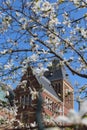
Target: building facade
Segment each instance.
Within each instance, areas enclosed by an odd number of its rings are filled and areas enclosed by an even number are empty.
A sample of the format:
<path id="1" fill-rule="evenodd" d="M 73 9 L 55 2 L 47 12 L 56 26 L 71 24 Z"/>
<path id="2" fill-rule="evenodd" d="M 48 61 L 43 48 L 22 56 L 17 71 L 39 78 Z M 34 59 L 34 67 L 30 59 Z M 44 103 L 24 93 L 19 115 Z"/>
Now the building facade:
<path id="1" fill-rule="evenodd" d="M 58 61 L 56 60 L 54 60 L 51 68 L 50 66 L 49 69 L 47 72 L 45 72 L 44 76 L 39 77 L 39 76 L 33 74 L 32 69 L 32 67 L 28 67 L 27 71 L 23 77 L 22 77 L 20 85 L 14 90 L 15 92 L 15 99 L 17 103 L 18 108 L 18 112 L 17 117 L 23 124 L 27 126 L 31 124 L 31 125 L 35 123 L 36 123 L 36 114 L 38 98 L 38 94 L 33 95 L 33 97 L 32 97 L 30 89 L 31 91 L 32 89 L 35 94 L 41 90 L 42 90 L 41 93 L 43 100 L 42 109 L 42 113 L 43 123 L 44 121 L 46 125 L 52 125 L 51 119 L 52 117 L 55 118 L 59 115 L 67 115 L 68 111 L 73 108 L 73 89 L 69 81 L 69 79 L 64 68 L 59 66 L 58 65 Z"/>

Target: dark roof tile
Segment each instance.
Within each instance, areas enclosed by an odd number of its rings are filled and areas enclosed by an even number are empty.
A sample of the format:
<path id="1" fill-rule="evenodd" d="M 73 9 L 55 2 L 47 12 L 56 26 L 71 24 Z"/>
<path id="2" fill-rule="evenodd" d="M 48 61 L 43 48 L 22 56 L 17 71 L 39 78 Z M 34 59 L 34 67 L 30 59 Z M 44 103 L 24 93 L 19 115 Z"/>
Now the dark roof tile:
<path id="1" fill-rule="evenodd" d="M 60 99 L 53 88 L 50 81 L 44 76 L 39 77 L 41 76 L 36 76 L 36 78 L 38 81 L 41 86 L 42 84 L 42 87 L 52 94 L 54 96 L 60 101 Z"/>

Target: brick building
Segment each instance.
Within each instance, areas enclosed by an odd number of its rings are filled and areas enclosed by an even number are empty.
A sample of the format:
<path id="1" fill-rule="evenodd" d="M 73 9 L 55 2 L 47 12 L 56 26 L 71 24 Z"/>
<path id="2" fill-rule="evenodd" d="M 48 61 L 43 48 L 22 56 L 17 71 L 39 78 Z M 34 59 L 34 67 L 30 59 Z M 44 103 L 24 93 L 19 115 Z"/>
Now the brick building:
<path id="1" fill-rule="evenodd" d="M 16 97 L 15 98 L 17 102 L 18 108 L 18 113 L 17 118 L 21 120 L 24 124 L 24 125 L 28 126 L 30 123 L 34 123 L 36 120 L 36 110 L 37 102 L 38 98 L 37 97 L 33 100 L 31 100 L 30 87 L 33 91 L 34 89 L 37 91 L 41 90 L 43 88 L 42 94 L 43 100 L 43 110 L 42 108 L 43 121 L 45 118 L 45 123 L 51 123 L 51 117 L 56 117 L 59 115 L 67 115 L 69 109 L 73 108 L 73 89 L 71 85 L 67 74 L 64 67 L 62 67 L 58 66 L 58 60 L 54 60 L 52 65 L 47 72 L 45 72 L 44 76 L 39 77 L 38 75 L 34 75 L 32 71 L 32 67 L 29 66 L 26 73 L 24 75 L 21 80 L 22 84 L 19 85 L 15 90 Z"/>

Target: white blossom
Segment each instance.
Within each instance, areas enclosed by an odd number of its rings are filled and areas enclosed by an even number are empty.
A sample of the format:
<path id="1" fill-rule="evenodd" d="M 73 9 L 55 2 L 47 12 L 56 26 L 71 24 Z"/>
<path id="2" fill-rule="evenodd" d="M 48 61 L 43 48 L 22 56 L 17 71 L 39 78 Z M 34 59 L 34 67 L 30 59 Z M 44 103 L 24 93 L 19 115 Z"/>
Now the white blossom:
<path id="1" fill-rule="evenodd" d="M 4 117 L 0 115 L 0 120 L 2 120 L 3 119 L 4 121 Z"/>
<path id="2" fill-rule="evenodd" d="M 34 6 L 33 6 L 32 10 L 37 13 L 41 10 L 41 4 L 42 0 L 39 0 L 34 2 Z"/>
<path id="3" fill-rule="evenodd" d="M 50 43 L 54 44 L 58 42 L 58 40 L 57 36 L 56 36 L 53 34 L 49 34 L 49 37 Z"/>
<path id="4" fill-rule="evenodd" d="M 9 51 L 5 49 L 4 50 L 0 52 L 0 54 L 4 54 L 3 55 L 7 53 Z"/>
<path id="5" fill-rule="evenodd" d="M 49 67 L 52 66 L 52 62 L 49 62 L 47 66 Z"/>
<path id="6" fill-rule="evenodd" d="M 24 17 L 23 17 L 19 19 L 19 22 L 23 23 L 21 22 L 27 22 L 27 19 Z"/>
<path id="7" fill-rule="evenodd" d="M 42 49 L 42 53 L 44 54 L 48 54 L 48 50 L 46 50 Z"/>
<path id="8" fill-rule="evenodd" d="M 38 90 L 37 92 L 35 88 L 32 89 L 30 86 L 29 88 L 31 96 L 31 99 L 34 100 L 36 99 L 38 95 Z"/>
<path id="9" fill-rule="evenodd" d="M 46 12 L 51 10 L 52 8 L 51 4 L 47 1 L 43 2 L 41 10 Z"/>
<path id="10" fill-rule="evenodd" d="M 80 0 L 73 0 L 74 4 L 78 6 L 80 5 Z"/>
<path id="11" fill-rule="evenodd" d="M 6 0 L 6 4 L 9 5 L 10 5 L 11 1 L 10 0 Z"/>
<path id="12" fill-rule="evenodd" d="M 56 127 L 52 127 L 48 128 L 45 128 L 45 130 L 60 130 L 60 128 Z"/>
<path id="13" fill-rule="evenodd" d="M 8 27 L 9 27 L 12 21 L 12 18 L 9 16 L 5 16 L 3 19 L 2 24 Z"/>
<path id="14" fill-rule="evenodd" d="M 37 61 L 38 57 L 38 55 L 36 54 L 32 54 L 34 55 L 30 56 L 30 60 L 33 61 Z"/>
<path id="15" fill-rule="evenodd" d="M 4 69 L 6 70 L 7 69 L 11 69 L 13 65 L 14 64 L 12 64 L 8 62 L 5 66 L 4 64 Z"/>
<path id="16" fill-rule="evenodd" d="M 57 18 L 51 18 L 49 22 L 49 25 L 50 27 L 54 25 L 60 24 L 60 23 Z"/>
<path id="17" fill-rule="evenodd" d="M 67 25 L 70 29 L 71 25 L 70 20 L 66 20 L 62 22 L 64 23 L 63 24 Z"/>
<path id="18" fill-rule="evenodd" d="M 41 67 L 37 67 L 39 68 L 34 68 L 33 71 L 34 74 L 39 76 L 43 76 L 44 72 L 48 70 L 47 68 Z"/>
<path id="19" fill-rule="evenodd" d="M 87 117 L 82 117 L 85 116 L 87 113 L 87 106 L 86 108 L 87 104 L 87 101 L 83 101 L 85 102 L 81 103 L 81 108 L 79 112 L 75 112 L 77 111 L 71 109 L 68 114 L 67 116 L 58 116 L 55 120 L 57 123 L 60 122 L 74 124 L 74 125 L 79 124 L 77 125 L 83 124 L 87 125 Z"/>
<path id="20" fill-rule="evenodd" d="M 81 35 L 85 38 L 87 38 L 87 30 L 86 30 L 83 28 L 81 28 Z"/>
<path id="21" fill-rule="evenodd" d="M 17 17 L 21 16 L 21 13 L 17 12 L 16 11 L 16 15 Z"/>
<path id="22" fill-rule="evenodd" d="M 36 122 L 34 122 L 29 124 L 31 125 L 29 126 L 33 127 L 37 126 Z"/>

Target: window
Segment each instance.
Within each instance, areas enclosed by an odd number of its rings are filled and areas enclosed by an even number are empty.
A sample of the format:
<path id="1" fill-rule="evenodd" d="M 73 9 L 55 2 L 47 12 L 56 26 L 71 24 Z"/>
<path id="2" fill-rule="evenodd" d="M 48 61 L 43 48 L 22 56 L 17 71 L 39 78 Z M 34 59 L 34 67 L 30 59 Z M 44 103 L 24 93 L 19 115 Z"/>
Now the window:
<path id="1" fill-rule="evenodd" d="M 58 95 L 61 96 L 61 84 L 60 83 L 56 83 L 54 86 L 54 88 Z"/>
<path id="2" fill-rule="evenodd" d="M 20 98 L 21 102 L 20 100 L 21 105 L 25 105 L 25 96 L 23 96 Z"/>
<path id="3" fill-rule="evenodd" d="M 52 106 L 52 111 L 55 112 L 56 106 L 56 105 L 53 101 Z"/>
<path id="4" fill-rule="evenodd" d="M 45 100 L 46 104 L 48 104 L 48 100 L 47 96 Z"/>
<path id="5" fill-rule="evenodd" d="M 50 109 L 48 110 L 52 110 L 52 100 L 50 98 L 46 97 L 45 100 L 45 108 Z"/>
<path id="6" fill-rule="evenodd" d="M 27 82 L 26 86 L 29 87 L 30 85 L 30 81 L 28 79 Z"/>
<path id="7" fill-rule="evenodd" d="M 23 113 L 23 119 L 22 117 L 23 122 L 27 124 L 28 122 L 29 124 L 29 117 L 27 113 Z"/>
<path id="8" fill-rule="evenodd" d="M 30 107 L 32 103 L 32 96 L 33 95 L 29 94 L 29 103 Z"/>
<path id="9" fill-rule="evenodd" d="M 25 95 L 25 105 L 29 105 L 29 95 Z"/>

